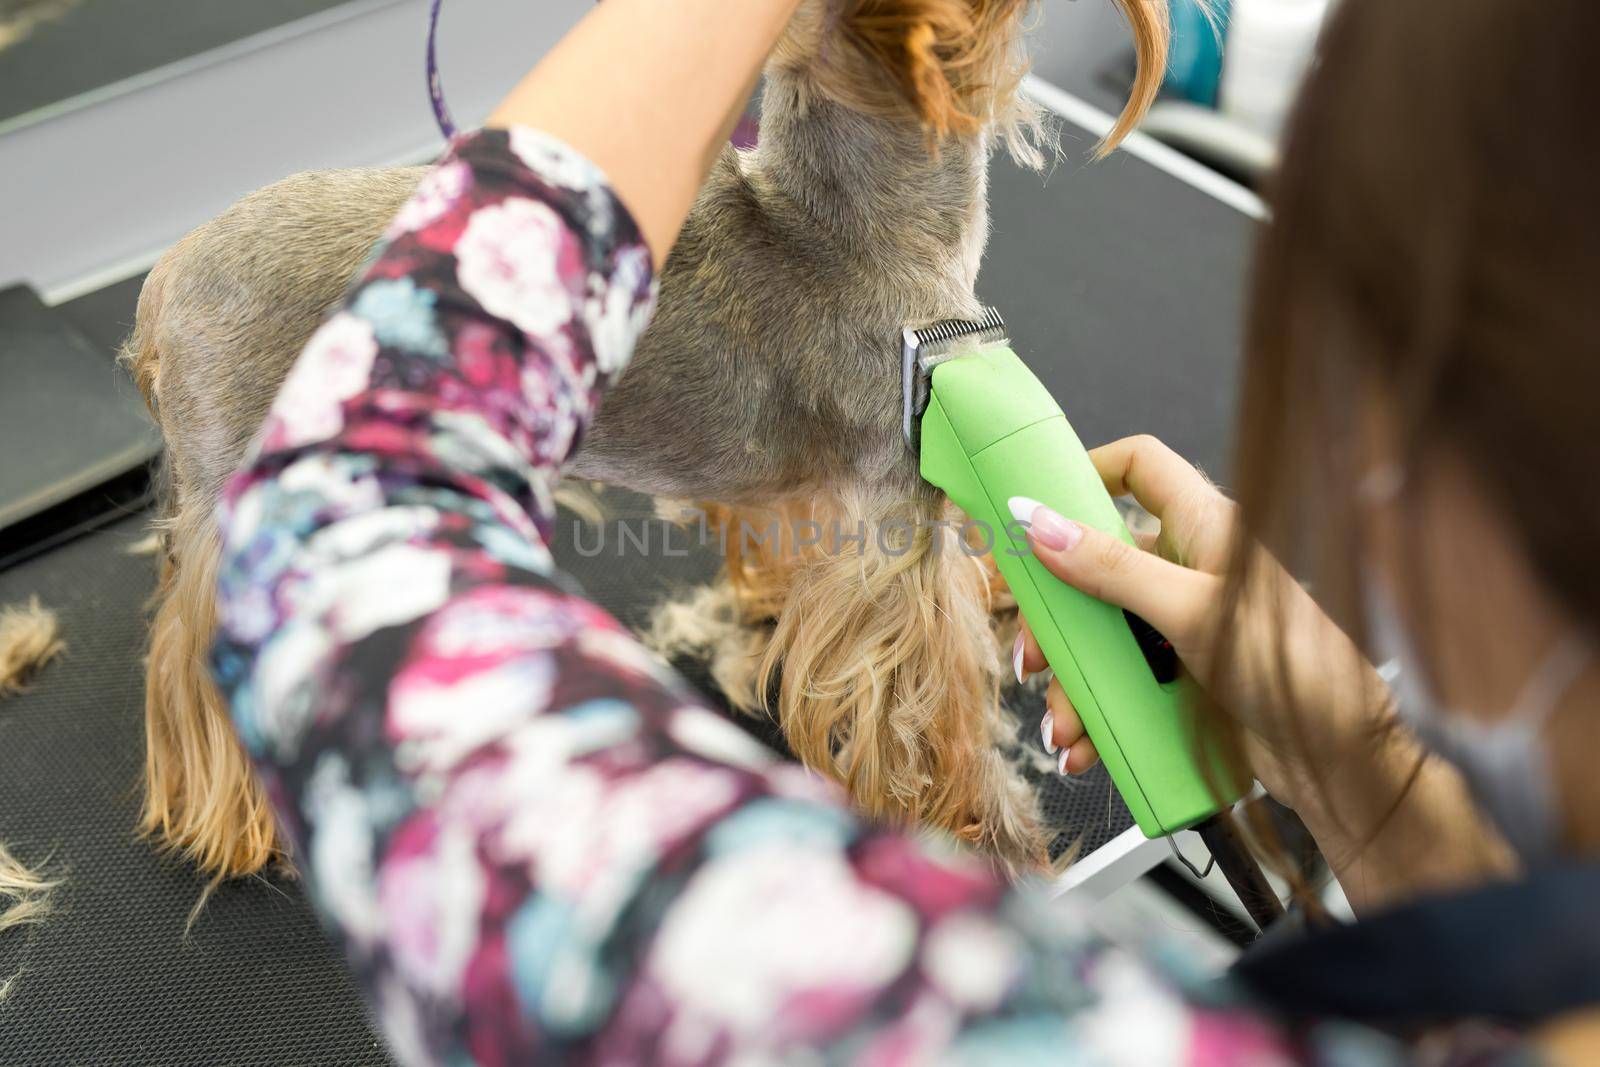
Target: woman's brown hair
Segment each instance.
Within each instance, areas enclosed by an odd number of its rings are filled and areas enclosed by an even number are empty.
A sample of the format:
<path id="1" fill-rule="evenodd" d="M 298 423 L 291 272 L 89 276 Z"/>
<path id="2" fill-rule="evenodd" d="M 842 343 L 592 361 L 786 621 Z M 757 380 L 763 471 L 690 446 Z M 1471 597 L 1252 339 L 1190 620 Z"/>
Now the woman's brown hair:
<path id="1" fill-rule="evenodd" d="M 1286 133 L 1281 166 L 1266 191 L 1274 218 L 1260 233 L 1248 317 L 1236 480 L 1242 522 L 1226 593 L 1226 617 L 1251 595 L 1250 544 L 1263 544 L 1300 578 L 1359 644 L 1364 644 L 1361 544 L 1363 482 L 1374 473 L 1363 420 L 1372 396 L 1382 396 L 1395 415 L 1395 470 L 1413 472 L 1429 457 L 1448 455 L 1470 471 L 1483 495 L 1503 515 L 1545 584 L 1579 622 L 1600 623 L 1600 493 L 1581 491 L 1554 504 L 1550 487 L 1591 485 L 1600 379 L 1600 144 L 1592 134 L 1600 82 L 1589 46 L 1600 37 L 1600 6 L 1589 0 L 1343 0 L 1334 12 Z M 1413 545 L 1426 543 L 1411 490 L 1402 484 L 1401 512 L 1409 512 Z M 1284 714 L 1287 736 L 1299 736 L 1290 698 Z M 1353 794 L 1362 783 L 1340 781 L 1339 794 Z M 1227 625 L 1218 663 L 1229 663 Z"/>

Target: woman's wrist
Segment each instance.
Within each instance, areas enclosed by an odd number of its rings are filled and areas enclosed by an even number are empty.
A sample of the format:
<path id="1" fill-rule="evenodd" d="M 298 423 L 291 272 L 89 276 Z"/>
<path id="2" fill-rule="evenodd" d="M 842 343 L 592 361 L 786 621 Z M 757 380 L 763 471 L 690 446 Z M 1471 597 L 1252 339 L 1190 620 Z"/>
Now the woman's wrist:
<path id="1" fill-rule="evenodd" d="M 1445 892 L 1516 874 L 1518 865 L 1511 850 L 1479 813 L 1465 783 L 1451 766 L 1431 756 L 1403 729 L 1392 728 L 1365 739 L 1362 751 L 1330 762 L 1321 788 L 1305 788 L 1294 809 L 1313 835 L 1355 910 L 1367 911 L 1433 892 Z M 1361 789 L 1341 788 L 1341 782 L 1361 782 Z"/>
<path id="2" fill-rule="evenodd" d="M 1245 656 L 1237 674 L 1256 681 L 1229 695 L 1255 710 L 1248 720 L 1249 752 L 1257 778 L 1277 800 L 1295 811 L 1317 842 L 1356 910 L 1366 910 L 1432 890 L 1443 890 L 1514 873 L 1516 864 L 1508 848 L 1484 823 L 1457 772 L 1428 754 L 1394 718 L 1391 692 L 1355 646 L 1302 589 L 1273 584 L 1275 610 L 1241 611 L 1238 644 Z M 1269 708 L 1296 708 L 1292 730 L 1286 716 Z M 1279 664 L 1287 662 L 1293 678 L 1285 681 Z"/>

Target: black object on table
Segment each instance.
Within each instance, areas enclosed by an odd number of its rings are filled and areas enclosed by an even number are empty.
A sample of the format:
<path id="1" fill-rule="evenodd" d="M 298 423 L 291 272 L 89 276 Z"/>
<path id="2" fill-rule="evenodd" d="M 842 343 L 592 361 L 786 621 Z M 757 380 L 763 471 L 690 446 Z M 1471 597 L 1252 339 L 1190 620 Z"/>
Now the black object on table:
<path id="1" fill-rule="evenodd" d="M 43 305 L 30 288 L 16 286 L 0 291 L 0 472 L 0 569 L 90 529 L 122 510 L 143 506 L 148 488 L 148 464 L 159 454 L 159 437 L 132 383 L 122 374 L 109 372 L 107 357 L 62 314 Z"/>

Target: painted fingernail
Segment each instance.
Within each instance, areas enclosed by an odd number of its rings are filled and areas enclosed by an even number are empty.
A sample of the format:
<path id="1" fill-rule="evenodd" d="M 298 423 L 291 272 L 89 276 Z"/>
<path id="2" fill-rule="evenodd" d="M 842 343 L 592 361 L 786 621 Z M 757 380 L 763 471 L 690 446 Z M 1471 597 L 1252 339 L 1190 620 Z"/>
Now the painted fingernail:
<path id="1" fill-rule="evenodd" d="M 1057 758 L 1058 771 L 1061 776 L 1070 776 L 1071 773 L 1068 768 L 1068 762 L 1071 750 L 1071 746 L 1061 749 Z"/>
<path id="2" fill-rule="evenodd" d="M 1025 644 L 1023 635 L 1019 633 L 1015 643 L 1012 660 L 1016 679 L 1019 684 L 1024 683 L 1027 677 L 1023 663 Z"/>
<path id="3" fill-rule="evenodd" d="M 1043 746 L 1047 754 L 1055 755 L 1058 749 L 1053 740 L 1053 713 L 1047 711 L 1041 722 L 1041 733 Z"/>
<path id="4" fill-rule="evenodd" d="M 1010 499 L 1008 505 L 1013 517 L 1019 522 L 1030 524 L 1030 537 L 1047 548 L 1058 551 L 1068 551 L 1082 539 L 1083 531 L 1080 525 L 1064 518 L 1052 509 L 1030 498 L 1018 496 Z"/>
<path id="5" fill-rule="evenodd" d="M 1008 507 L 1014 519 L 1025 526 L 1031 526 L 1033 513 L 1043 506 L 1039 501 L 1023 496 L 1013 496 L 1008 501 Z"/>

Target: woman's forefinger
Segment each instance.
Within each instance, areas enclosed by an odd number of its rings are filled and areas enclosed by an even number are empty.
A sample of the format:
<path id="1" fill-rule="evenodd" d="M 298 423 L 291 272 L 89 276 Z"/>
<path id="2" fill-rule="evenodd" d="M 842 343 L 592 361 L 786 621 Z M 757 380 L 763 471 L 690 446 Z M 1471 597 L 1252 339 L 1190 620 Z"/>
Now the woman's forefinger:
<path id="1" fill-rule="evenodd" d="M 1088 452 L 1109 493 L 1114 497 L 1130 496 L 1161 522 L 1162 554 L 1176 562 L 1212 571 L 1223 560 L 1230 537 L 1231 503 L 1201 471 L 1157 438 L 1146 434 L 1117 440 Z"/>
<path id="2" fill-rule="evenodd" d="M 1215 489 L 1200 471 L 1155 436 L 1137 435 L 1115 441 L 1089 451 L 1089 455 L 1110 494 L 1114 497 L 1130 495 L 1142 506 L 1158 518 L 1176 502 L 1194 492 Z"/>

